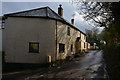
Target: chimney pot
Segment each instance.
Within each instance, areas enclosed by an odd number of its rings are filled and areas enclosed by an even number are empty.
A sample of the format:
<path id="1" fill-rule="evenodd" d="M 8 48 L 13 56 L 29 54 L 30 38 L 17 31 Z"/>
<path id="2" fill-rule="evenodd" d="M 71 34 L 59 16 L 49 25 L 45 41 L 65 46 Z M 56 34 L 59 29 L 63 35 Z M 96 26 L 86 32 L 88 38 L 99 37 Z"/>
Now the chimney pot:
<path id="1" fill-rule="evenodd" d="M 74 25 L 74 19 L 71 19 L 71 24 Z"/>
<path id="2" fill-rule="evenodd" d="M 62 18 L 63 16 L 63 9 L 61 4 L 60 4 L 58 9 L 58 13 Z"/>
<path id="3" fill-rule="evenodd" d="M 62 7 L 61 3 L 59 6 Z"/>

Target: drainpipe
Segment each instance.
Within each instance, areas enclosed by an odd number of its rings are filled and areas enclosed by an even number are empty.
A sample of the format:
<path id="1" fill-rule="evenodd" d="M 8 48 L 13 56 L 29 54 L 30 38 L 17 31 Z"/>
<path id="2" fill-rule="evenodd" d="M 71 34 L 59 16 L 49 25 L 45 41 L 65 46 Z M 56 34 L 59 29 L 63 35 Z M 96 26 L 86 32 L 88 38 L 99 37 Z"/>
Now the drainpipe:
<path id="1" fill-rule="evenodd" d="M 57 61 L 57 19 L 56 22 L 56 51 L 55 58 Z"/>

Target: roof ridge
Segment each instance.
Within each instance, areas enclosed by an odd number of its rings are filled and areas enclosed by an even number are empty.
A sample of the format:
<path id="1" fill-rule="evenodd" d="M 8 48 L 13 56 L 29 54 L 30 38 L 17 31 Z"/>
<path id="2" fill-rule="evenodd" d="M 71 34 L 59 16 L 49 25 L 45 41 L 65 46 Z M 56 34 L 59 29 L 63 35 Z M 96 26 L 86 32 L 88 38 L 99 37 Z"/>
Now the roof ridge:
<path id="1" fill-rule="evenodd" d="M 9 16 L 10 15 L 22 13 L 32 11 L 42 9 L 49 7 L 47 6 L 45 7 L 37 8 L 26 10 L 16 12 L 5 14 L 3 15 L 5 16 Z"/>

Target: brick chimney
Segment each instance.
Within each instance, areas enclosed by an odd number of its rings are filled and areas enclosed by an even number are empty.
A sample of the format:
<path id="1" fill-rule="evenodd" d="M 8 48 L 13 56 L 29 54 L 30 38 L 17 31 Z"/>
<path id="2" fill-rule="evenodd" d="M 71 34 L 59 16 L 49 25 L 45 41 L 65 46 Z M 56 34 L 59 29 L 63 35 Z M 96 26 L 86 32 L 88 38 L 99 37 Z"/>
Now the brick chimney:
<path id="1" fill-rule="evenodd" d="M 58 8 L 58 13 L 62 18 L 63 16 L 63 9 L 61 3 Z"/>
<path id="2" fill-rule="evenodd" d="M 71 19 L 71 24 L 74 25 L 74 19 Z"/>

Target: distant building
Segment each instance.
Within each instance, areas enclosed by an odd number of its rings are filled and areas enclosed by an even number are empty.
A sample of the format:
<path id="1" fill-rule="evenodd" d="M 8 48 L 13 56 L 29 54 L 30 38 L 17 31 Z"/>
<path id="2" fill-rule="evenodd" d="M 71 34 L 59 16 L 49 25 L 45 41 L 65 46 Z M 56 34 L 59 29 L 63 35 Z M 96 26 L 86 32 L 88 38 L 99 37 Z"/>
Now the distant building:
<path id="1" fill-rule="evenodd" d="M 60 4 L 60 6 L 58 9 L 58 14 L 48 7 L 45 7 L 31 10 L 25 11 L 9 14 L 4 15 L 6 19 L 5 20 L 5 56 L 5 61 L 8 63 L 45 63 L 61 59 L 65 59 L 67 57 L 79 52 L 79 51 L 87 49 L 85 45 L 86 41 L 86 34 L 84 33 L 74 26 L 74 19 L 72 19 L 72 24 L 66 21 L 63 17 L 63 10 Z M 48 60 L 49 59 L 51 60 Z"/>
<path id="2" fill-rule="evenodd" d="M 90 48 L 90 43 L 89 42 L 85 42 L 87 43 L 87 50 L 91 49 Z"/>

